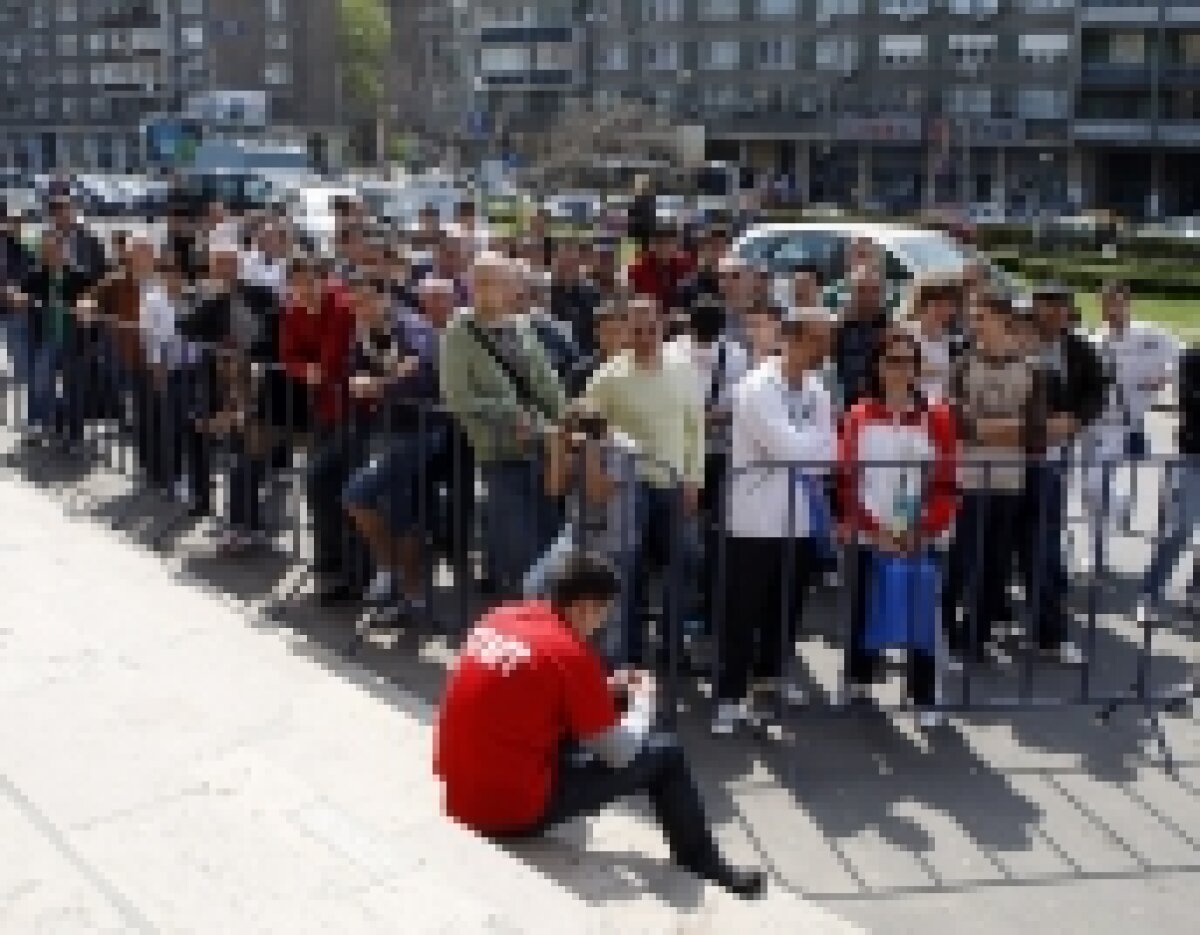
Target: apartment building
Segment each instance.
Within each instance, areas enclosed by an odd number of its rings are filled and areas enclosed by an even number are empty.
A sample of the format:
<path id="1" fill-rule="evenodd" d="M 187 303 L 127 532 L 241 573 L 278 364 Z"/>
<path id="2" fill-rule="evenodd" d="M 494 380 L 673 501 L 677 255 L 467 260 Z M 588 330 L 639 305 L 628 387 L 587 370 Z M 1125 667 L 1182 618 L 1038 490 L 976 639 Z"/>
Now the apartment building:
<path id="1" fill-rule="evenodd" d="M 0 0 L 0 164 L 37 170 L 84 169 L 124 170 L 139 167 L 145 159 L 143 125 L 157 116 L 192 112 L 213 120 L 214 102 L 253 102 L 253 123 L 299 134 L 333 134 L 339 122 L 336 70 L 336 0 Z M 219 118 L 236 122 L 245 108 L 230 105 Z"/>
<path id="2" fill-rule="evenodd" d="M 736 159 L 786 181 L 805 199 L 909 207 L 954 202 L 999 202 L 1031 208 L 1105 205 L 1130 213 L 1200 212 L 1200 181 L 1192 167 L 1200 145 L 1200 0 L 478 0 L 471 25 L 472 103 L 494 133 L 543 123 L 581 98 L 597 111 L 622 98 L 646 102 L 681 124 L 704 126 L 710 158 Z"/>

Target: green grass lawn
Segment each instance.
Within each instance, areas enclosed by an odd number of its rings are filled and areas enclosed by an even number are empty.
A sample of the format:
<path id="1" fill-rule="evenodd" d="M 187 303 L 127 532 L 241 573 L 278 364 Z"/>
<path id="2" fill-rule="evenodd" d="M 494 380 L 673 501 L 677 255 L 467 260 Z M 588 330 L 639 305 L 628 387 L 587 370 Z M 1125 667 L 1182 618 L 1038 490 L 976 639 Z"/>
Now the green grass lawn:
<path id="1" fill-rule="evenodd" d="M 1167 299 L 1135 298 L 1134 303 L 1134 316 L 1138 319 L 1157 322 L 1180 335 L 1200 338 L 1200 299 Z M 1085 321 L 1093 322 L 1099 321 L 1099 295 L 1095 293 L 1078 293 L 1077 299 Z"/>

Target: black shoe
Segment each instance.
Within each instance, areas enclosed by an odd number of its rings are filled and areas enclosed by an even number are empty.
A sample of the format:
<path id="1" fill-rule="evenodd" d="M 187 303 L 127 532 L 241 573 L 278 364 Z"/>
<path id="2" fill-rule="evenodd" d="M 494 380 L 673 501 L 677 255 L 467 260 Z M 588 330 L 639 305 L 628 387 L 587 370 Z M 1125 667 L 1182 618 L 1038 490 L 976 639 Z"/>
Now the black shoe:
<path id="1" fill-rule="evenodd" d="M 347 603 L 353 600 L 355 596 L 354 591 L 348 583 L 334 580 L 321 585 L 317 591 L 317 598 L 319 605 L 327 607 Z"/>
<path id="2" fill-rule="evenodd" d="M 757 869 L 733 867 L 721 861 L 712 866 L 695 868 L 689 868 L 695 874 L 744 899 L 758 899 L 766 892 L 766 874 L 761 870 Z"/>

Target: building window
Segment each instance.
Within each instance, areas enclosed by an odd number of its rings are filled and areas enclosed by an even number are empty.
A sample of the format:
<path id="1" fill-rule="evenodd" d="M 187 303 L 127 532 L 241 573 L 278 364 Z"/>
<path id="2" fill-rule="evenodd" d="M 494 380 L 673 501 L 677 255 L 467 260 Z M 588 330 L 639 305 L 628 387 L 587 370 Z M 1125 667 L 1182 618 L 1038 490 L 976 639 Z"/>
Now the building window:
<path id="1" fill-rule="evenodd" d="M 794 16 L 797 11 L 797 0 L 757 0 L 757 12 L 760 17 L 787 17 Z"/>
<path id="2" fill-rule="evenodd" d="M 1078 0 L 1021 0 L 1023 12 L 1034 14 L 1068 12 L 1073 11 Z"/>
<path id="3" fill-rule="evenodd" d="M 520 73 L 530 70 L 530 50 L 525 47 L 489 47 L 480 50 L 480 71 L 486 74 Z"/>
<path id="4" fill-rule="evenodd" d="M 740 43 L 733 40 L 719 40 L 703 43 L 701 47 L 700 66 L 705 69 L 714 70 L 729 70 L 738 68 L 740 58 Z"/>
<path id="5" fill-rule="evenodd" d="M 282 23 L 286 18 L 287 14 L 286 9 L 285 0 L 267 0 L 267 17 L 269 21 L 276 23 Z"/>
<path id="6" fill-rule="evenodd" d="M 290 69 L 289 64 L 282 62 L 268 63 L 264 70 L 264 83 L 270 86 L 280 86 L 289 84 L 291 80 Z"/>
<path id="7" fill-rule="evenodd" d="M 929 9 L 929 0 L 880 0 L 879 10 L 882 15 L 886 15 L 906 17 L 913 17 L 927 14 Z"/>
<path id="8" fill-rule="evenodd" d="M 181 37 L 181 43 L 184 49 L 189 50 L 199 50 L 204 48 L 204 27 L 201 25 L 190 25 L 182 28 L 180 33 Z"/>
<path id="9" fill-rule="evenodd" d="M 598 47 L 597 51 L 596 68 L 602 71 L 626 71 L 629 66 L 629 48 L 626 42 L 617 42 L 606 46 Z"/>
<path id="10" fill-rule="evenodd" d="M 63 23 L 76 23 L 78 16 L 76 0 L 61 0 L 58 6 L 58 20 Z"/>
<path id="11" fill-rule="evenodd" d="M 835 71 L 849 71 L 856 67 L 858 58 L 858 46 L 856 38 L 846 36 L 821 37 L 815 43 L 815 65 L 818 70 Z"/>
<path id="12" fill-rule="evenodd" d="M 698 17 L 703 20 L 734 20 L 740 18 L 740 0 L 699 0 L 698 7 Z"/>
<path id="13" fill-rule="evenodd" d="M 289 46 L 289 38 L 287 33 L 283 31 L 273 31 L 267 35 L 266 47 L 268 51 L 277 52 L 285 52 Z"/>
<path id="14" fill-rule="evenodd" d="M 926 55 L 926 39 L 924 35 L 886 35 L 879 37 L 879 60 L 884 66 L 898 68 L 919 66 L 924 63 Z"/>
<path id="15" fill-rule="evenodd" d="M 970 16 L 995 15 L 998 11 L 998 0 L 948 0 L 947 10 L 952 14 Z"/>
<path id="16" fill-rule="evenodd" d="M 794 40 L 788 36 L 762 40 L 758 44 L 758 59 L 761 66 L 766 69 L 776 70 L 793 68 L 795 64 L 795 51 Z"/>
<path id="17" fill-rule="evenodd" d="M 683 9 L 683 0 L 642 0 L 643 19 L 648 22 L 659 22 L 678 21 L 682 19 Z"/>
<path id="18" fill-rule="evenodd" d="M 78 38 L 76 34 L 72 33 L 61 33 L 56 40 L 57 52 L 60 57 L 75 57 L 78 53 Z"/>
<path id="19" fill-rule="evenodd" d="M 1050 65 L 1065 62 L 1070 55 L 1071 43 L 1071 35 L 1053 33 L 1051 34 L 1025 34 L 1020 36 L 1018 42 L 1018 53 L 1022 63 L 1034 65 Z"/>
<path id="20" fill-rule="evenodd" d="M 993 35 L 950 35 L 949 40 L 949 53 L 951 61 L 959 68 L 975 69 L 993 63 L 997 46 L 997 37 Z"/>
<path id="21" fill-rule="evenodd" d="M 645 49 L 645 62 L 647 69 L 655 71 L 672 71 L 679 68 L 679 48 L 677 43 L 673 41 L 648 42 Z"/>
<path id="22" fill-rule="evenodd" d="M 989 116 L 992 111 L 992 89 L 985 86 L 953 86 L 948 89 L 946 101 L 946 111 L 951 114 L 958 115 Z"/>
<path id="23" fill-rule="evenodd" d="M 1017 115 L 1023 119 L 1044 120 L 1057 120 L 1066 119 L 1069 115 L 1069 93 L 1066 89 L 1050 88 L 1019 88 L 1016 97 Z"/>
<path id="24" fill-rule="evenodd" d="M 849 16 L 858 15 L 861 11 L 861 0 L 816 0 L 816 17 L 818 22 L 828 22 L 833 16 Z"/>

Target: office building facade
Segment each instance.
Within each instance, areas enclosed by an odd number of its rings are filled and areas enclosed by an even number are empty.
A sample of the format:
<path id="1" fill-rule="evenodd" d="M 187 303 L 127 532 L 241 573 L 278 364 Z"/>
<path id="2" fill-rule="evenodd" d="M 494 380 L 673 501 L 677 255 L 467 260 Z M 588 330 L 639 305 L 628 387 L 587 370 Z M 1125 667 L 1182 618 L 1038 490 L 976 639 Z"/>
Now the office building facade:
<path id="1" fill-rule="evenodd" d="M 709 158 L 737 159 L 787 184 L 806 202 L 880 204 L 899 209 L 946 203 L 996 202 L 1032 210 L 1104 206 L 1132 214 L 1200 213 L 1200 184 L 1192 167 L 1200 149 L 1200 0 L 482 0 L 474 5 L 472 102 L 496 130 L 535 126 L 583 100 L 597 113 L 622 98 L 642 101 L 682 125 L 703 125 Z"/>
<path id="2" fill-rule="evenodd" d="M 37 171 L 76 170 L 130 170 L 142 166 L 145 154 L 144 126 L 158 116 L 210 111 L 213 100 L 254 100 L 255 123 L 297 135 L 333 133 L 339 122 L 336 71 L 336 0 L 0 0 L 0 164 Z"/>

